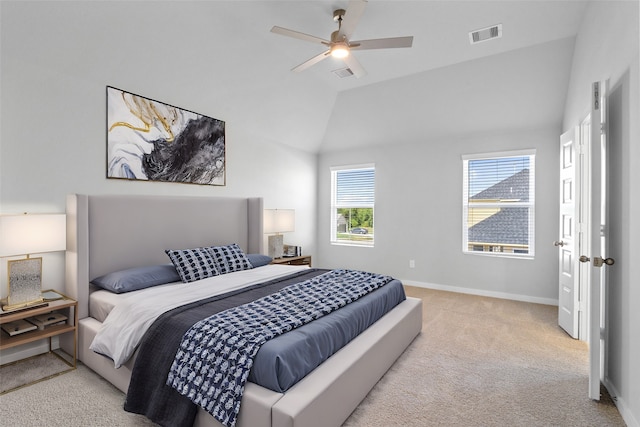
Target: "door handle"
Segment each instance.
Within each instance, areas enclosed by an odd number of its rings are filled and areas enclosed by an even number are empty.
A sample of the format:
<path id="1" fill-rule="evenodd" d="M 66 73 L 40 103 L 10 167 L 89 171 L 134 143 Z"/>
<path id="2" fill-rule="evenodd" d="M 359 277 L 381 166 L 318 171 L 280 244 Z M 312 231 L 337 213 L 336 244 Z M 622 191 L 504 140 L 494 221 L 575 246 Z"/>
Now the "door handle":
<path id="1" fill-rule="evenodd" d="M 615 261 L 613 258 L 606 258 L 596 257 L 594 260 L 594 265 L 599 267 L 603 264 L 610 266 L 614 265 Z"/>
<path id="2" fill-rule="evenodd" d="M 593 262 L 593 266 L 598 267 L 602 267 L 603 264 L 610 266 L 614 265 L 615 261 L 613 258 L 594 257 Z M 583 255 L 579 257 L 579 261 L 584 263 L 588 263 L 590 260 L 590 258 L 584 255 Z"/>
<path id="3" fill-rule="evenodd" d="M 555 241 L 554 240 L 553 245 L 557 247 L 562 247 L 567 244 L 567 243 L 561 240 L 559 241 Z"/>

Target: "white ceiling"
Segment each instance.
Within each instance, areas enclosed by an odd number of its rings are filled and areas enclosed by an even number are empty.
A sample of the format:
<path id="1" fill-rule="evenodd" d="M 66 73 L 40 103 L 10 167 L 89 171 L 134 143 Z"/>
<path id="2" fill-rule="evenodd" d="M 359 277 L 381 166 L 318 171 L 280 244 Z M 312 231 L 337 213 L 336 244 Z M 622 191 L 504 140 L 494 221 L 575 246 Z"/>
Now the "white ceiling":
<path id="1" fill-rule="evenodd" d="M 322 82 L 338 91 L 409 75 L 512 50 L 574 36 L 577 32 L 586 5 L 586 1 L 540 1 L 501 0 L 497 1 L 392 1 L 370 0 L 351 39 L 363 39 L 405 36 L 414 36 L 413 48 L 363 51 L 353 52 L 369 74 L 359 79 L 352 77 L 339 79 L 330 71 L 345 67 L 341 61 L 329 58 L 304 71 L 309 77 Z M 347 6 L 349 1 L 326 1 L 266 2 L 251 12 L 257 14 L 248 21 L 254 30 L 266 32 L 276 25 L 327 39 L 337 26 L 332 17 L 332 11 Z M 271 52 L 276 66 L 284 71 L 292 68 L 324 50 L 323 46 L 270 33 L 262 46 Z M 495 24 L 503 24 L 503 37 L 474 45 L 470 45 L 468 32 Z"/>
<path id="2" fill-rule="evenodd" d="M 328 39 L 337 26 L 332 18 L 333 10 L 348 7 L 348 0 L 315 1 L 299 0 L 259 0 L 147 1 L 83 1 L 1 2 L 3 71 L 14 81 L 39 82 L 45 87 L 11 85 L 7 90 L 22 91 L 18 99 L 30 100 L 25 90 L 33 91 L 33 97 L 40 97 L 40 89 L 54 96 L 72 89 L 90 94 L 75 114 L 99 116 L 100 111 L 92 108 L 100 87 L 108 85 L 227 121 L 230 140 L 239 138 L 241 133 L 254 140 L 269 140 L 310 152 L 356 144 L 356 140 L 377 142 L 369 122 L 382 115 L 389 120 L 414 118 L 405 128 L 420 126 L 421 118 L 410 115 L 420 109 L 437 108 L 448 95 L 444 88 L 463 84 L 477 99 L 503 92 L 488 115 L 474 115 L 475 123 L 484 128 L 496 128 L 501 117 L 511 117 L 513 123 L 539 123 L 552 114 L 559 123 L 561 119 L 572 45 L 561 42 L 576 36 L 587 1 L 579 0 L 426 1 L 370 0 L 352 38 L 361 39 L 414 36 L 412 48 L 359 51 L 353 53 L 368 72 L 363 78 L 338 78 L 331 71 L 345 66 L 331 57 L 298 74 L 289 70 L 324 50 L 323 46 L 271 33 L 270 29 L 275 25 Z M 498 62 L 512 68 L 499 73 L 519 73 L 505 88 L 501 74 L 494 74 L 490 80 L 471 79 L 472 69 L 490 73 L 495 65 L 484 62 L 490 58 L 504 58 Z M 503 37 L 471 46 L 468 32 L 496 24 L 503 25 Z M 413 101 L 401 111 L 385 106 L 373 94 L 386 91 L 406 93 Z M 527 89 L 538 99 L 515 112 L 512 93 L 529 82 L 538 84 Z M 429 123 L 433 135 L 443 134 L 458 126 L 457 117 L 449 115 Z M 421 85 L 426 98 L 429 85 L 441 93 L 428 106 L 410 90 Z M 548 54 L 536 51 L 539 59 L 552 62 L 531 64 L 528 52 L 538 46 L 550 46 Z M 466 109 L 464 97 L 459 97 L 446 110 L 455 113 Z M 560 56 L 565 56 L 561 64 L 552 63 Z M 441 85 L 432 76 L 445 80 Z M 467 132 L 476 130 L 469 124 Z"/>
<path id="3" fill-rule="evenodd" d="M 300 73 L 294 73 L 290 80 L 330 89 L 337 94 L 336 102 L 329 107 L 331 115 L 326 122 L 326 128 L 314 139 L 314 134 L 301 117 L 299 133 L 294 139 L 284 132 L 281 142 L 313 151 L 329 151 L 400 142 L 430 143 L 489 132 L 505 132 L 517 129 L 554 126 L 561 123 L 572 57 L 573 37 L 577 34 L 586 5 L 585 1 L 522 1 L 516 0 L 488 1 L 392 1 L 370 0 L 352 38 L 359 39 L 414 36 L 413 48 L 352 52 L 369 73 L 363 77 L 338 78 L 332 71 L 345 66 L 341 61 L 329 58 Z M 336 26 L 332 19 L 332 10 L 349 5 L 346 1 L 262 3 L 260 24 L 264 33 L 276 25 L 327 39 Z M 323 46 L 270 33 L 263 42 L 271 54 L 273 74 L 284 72 L 323 51 Z M 503 37 L 473 45 L 469 41 L 469 32 L 502 23 Z M 389 123 L 395 129 L 393 137 L 389 135 Z M 322 101 L 318 99 L 317 108 L 322 112 Z"/>

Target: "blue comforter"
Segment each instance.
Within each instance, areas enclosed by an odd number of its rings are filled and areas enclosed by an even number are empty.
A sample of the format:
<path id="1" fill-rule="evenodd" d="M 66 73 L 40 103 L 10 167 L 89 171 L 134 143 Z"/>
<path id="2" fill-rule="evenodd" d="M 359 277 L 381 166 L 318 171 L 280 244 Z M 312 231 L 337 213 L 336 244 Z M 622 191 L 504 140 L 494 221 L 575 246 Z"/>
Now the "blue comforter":
<path id="1" fill-rule="evenodd" d="M 198 407 L 165 383 L 182 336 L 193 324 L 213 314 L 245 303 L 269 294 L 290 285 L 323 273 L 328 270 L 311 269 L 284 278 L 253 286 L 244 290 L 214 297 L 172 310 L 158 318 L 144 337 L 139 349 L 124 407 L 127 411 L 142 414 L 162 426 L 192 426 Z M 385 286 L 330 314 L 267 342 L 258 353 L 249 377 L 250 381 L 279 392 L 285 391 L 292 386 L 390 310 L 406 298 L 400 281 L 394 280 Z"/>
<path id="2" fill-rule="evenodd" d="M 293 285 L 254 301 L 213 315 L 193 325 L 184 335 L 168 376 L 167 383 L 212 415 L 226 427 L 235 427 L 245 386 L 256 355 L 263 344 L 276 337 L 319 319 L 357 300 L 391 281 L 392 277 L 356 270 L 334 270 Z"/>
<path id="3" fill-rule="evenodd" d="M 385 286 L 330 314 L 271 340 L 264 344 L 256 356 L 253 367 L 248 380 L 277 392 L 285 392 L 323 362 L 383 316 L 406 298 L 401 281 L 393 280 Z"/>

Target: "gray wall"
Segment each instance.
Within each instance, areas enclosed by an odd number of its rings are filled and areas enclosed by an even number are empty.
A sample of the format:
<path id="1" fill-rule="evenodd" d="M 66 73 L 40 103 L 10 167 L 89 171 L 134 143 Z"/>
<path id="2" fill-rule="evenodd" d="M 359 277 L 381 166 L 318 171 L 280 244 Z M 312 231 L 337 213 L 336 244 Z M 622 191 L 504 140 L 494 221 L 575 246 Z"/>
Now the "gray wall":
<path id="1" fill-rule="evenodd" d="M 571 38 L 468 62 L 339 94 L 319 159 L 319 168 L 317 266 L 351 266 L 393 275 L 411 284 L 531 301 L 555 304 L 558 298 L 557 277 L 558 270 L 557 249 L 550 244 L 557 238 L 558 224 L 559 135 L 574 42 Z M 467 154 L 505 151 L 518 149 L 536 149 L 536 206 L 535 259 L 496 258 L 462 253 L 462 155 Z M 330 245 L 329 241 L 330 185 L 328 169 L 332 166 L 375 162 L 376 169 L 375 248 Z M 415 268 L 409 268 L 409 259 L 415 260 Z M 340 145 L 352 148 L 339 150 Z M 373 147 L 365 145 L 373 140 Z"/>
<path id="2" fill-rule="evenodd" d="M 637 2 L 592 2 L 586 11 L 580 32 L 577 38 L 563 126 L 564 131 L 579 123 L 589 112 L 591 82 L 609 78 L 610 89 L 609 108 L 610 200 L 609 205 L 610 246 L 608 256 L 615 258 L 616 264 L 610 268 L 606 296 L 606 321 L 608 332 L 606 354 L 608 368 L 605 374 L 605 383 L 610 392 L 618 398 L 617 405 L 629 426 L 640 426 L 640 309 L 639 265 L 636 261 L 640 255 L 640 249 L 637 243 L 640 238 L 640 227 L 637 220 L 640 216 L 640 195 L 637 178 L 640 161 L 640 122 L 639 23 L 640 11 Z"/>
<path id="3" fill-rule="evenodd" d="M 556 250 L 551 244 L 557 234 L 558 222 L 556 210 L 558 194 L 558 129 L 524 130 L 517 133 L 495 134 L 463 139 L 442 139 L 437 141 L 437 150 L 430 144 L 408 144 L 399 142 L 395 145 L 322 154 L 319 164 L 319 228 L 317 265 L 358 268 L 393 275 L 408 284 L 547 303 L 556 303 L 558 295 L 557 282 L 558 264 Z M 490 152 L 536 148 L 536 259 L 497 258 L 462 253 L 462 155 L 481 152 Z M 330 166 L 375 162 L 376 171 L 375 248 L 333 245 L 329 244 L 330 224 Z M 415 268 L 409 268 L 409 259 L 415 260 Z"/>
<path id="4" fill-rule="evenodd" d="M 296 232 L 286 234 L 285 242 L 302 246 L 307 253 L 314 253 L 315 223 L 316 154 L 289 146 L 302 138 L 320 141 L 336 94 L 320 85 L 305 87 L 288 72 L 271 76 L 267 88 L 255 78 L 255 70 L 236 68 L 231 51 L 242 52 L 243 37 L 234 37 L 222 44 L 201 39 L 215 40 L 215 33 L 206 33 L 211 28 L 233 34 L 234 19 L 215 11 L 214 2 L 205 16 L 203 3 L 157 2 L 151 8 L 147 2 L 5 2 L 0 4 L 1 20 L 0 97 L 2 104 L 0 138 L 0 213 L 43 212 L 64 212 L 66 195 L 70 193 L 110 194 L 174 194 L 196 196 L 263 196 L 266 208 L 289 208 L 297 210 Z M 106 179 L 106 89 L 108 85 L 226 121 L 227 153 L 227 186 L 221 187 Z M 44 254 L 44 287 L 64 289 L 64 254 Z M 0 278 L 6 278 L 6 262 L 0 262 Z M 0 296 L 6 296 L 6 286 L 0 286 Z M 230 85 L 230 81 L 241 81 L 243 85 Z M 257 62 L 274 60 L 256 57 Z M 246 6 L 267 7 L 260 3 Z"/>

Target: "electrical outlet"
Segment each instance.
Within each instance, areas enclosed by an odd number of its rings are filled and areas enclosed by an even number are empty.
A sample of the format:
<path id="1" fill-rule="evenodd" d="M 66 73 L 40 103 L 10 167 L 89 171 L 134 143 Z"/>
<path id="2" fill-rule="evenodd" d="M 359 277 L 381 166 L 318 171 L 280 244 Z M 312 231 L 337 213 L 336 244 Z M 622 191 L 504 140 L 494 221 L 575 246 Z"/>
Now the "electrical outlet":
<path id="1" fill-rule="evenodd" d="M 409 261 L 409 267 L 411 268 L 415 268 L 415 260 L 411 259 Z"/>

